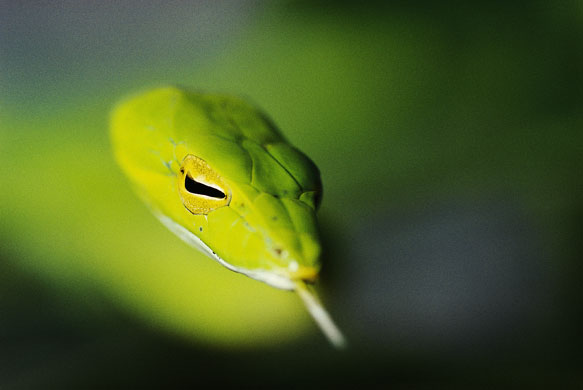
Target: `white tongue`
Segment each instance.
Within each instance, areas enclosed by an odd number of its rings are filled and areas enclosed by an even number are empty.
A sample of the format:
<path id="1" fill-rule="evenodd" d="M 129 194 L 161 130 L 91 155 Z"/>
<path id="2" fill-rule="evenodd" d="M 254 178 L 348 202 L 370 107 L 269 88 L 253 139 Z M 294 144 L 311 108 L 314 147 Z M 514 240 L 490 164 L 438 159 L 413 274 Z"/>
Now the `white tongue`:
<path id="1" fill-rule="evenodd" d="M 328 312 L 324 308 L 318 299 L 314 291 L 311 291 L 307 285 L 302 281 L 296 283 L 296 291 L 304 303 L 307 309 L 314 319 L 324 334 L 333 346 L 339 349 L 345 348 L 347 344 L 345 338 L 332 320 Z"/>

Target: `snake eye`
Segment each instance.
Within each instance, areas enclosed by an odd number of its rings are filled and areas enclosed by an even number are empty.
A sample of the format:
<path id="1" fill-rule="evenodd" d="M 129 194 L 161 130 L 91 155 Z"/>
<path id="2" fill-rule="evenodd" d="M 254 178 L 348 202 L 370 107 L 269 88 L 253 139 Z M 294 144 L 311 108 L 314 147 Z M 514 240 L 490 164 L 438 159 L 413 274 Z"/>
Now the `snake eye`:
<path id="1" fill-rule="evenodd" d="M 231 196 L 228 187 L 220 176 L 202 159 L 193 155 L 187 155 L 182 162 L 178 176 L 178 192 L 185 208 L 193 214 L 207 214 L 216 209 L 228 205 L 230 202 Z"/>
<path id="2" fill-rule="evenodd" d="M 221 199 L 226 198 L 226 194 L 220 190 L 210 186 L 204 184 L 193 179 L 187 174 L 185 177 L 185 188 L 189 193 L 194 194 L 202 195 L 214 198 Z"/>

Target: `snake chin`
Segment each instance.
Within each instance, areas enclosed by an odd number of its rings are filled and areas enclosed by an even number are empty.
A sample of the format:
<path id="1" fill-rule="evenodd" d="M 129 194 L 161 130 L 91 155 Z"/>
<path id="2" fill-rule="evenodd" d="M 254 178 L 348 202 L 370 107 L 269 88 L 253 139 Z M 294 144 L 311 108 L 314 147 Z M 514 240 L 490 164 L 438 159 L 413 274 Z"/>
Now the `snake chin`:
<path id="1" fill-rule="evenodd" d="M 230 270 L 247 276 L 251 278 L 265 283 L 276 288 L 286 290 L 294 290 L 296 286 L 296 282 L 285 275 L 281 275 L 271 271 L 251 270 L 245 268 L 233 266 L 217 255 L 213 250 L 194 234 L 170 218 L 160 213 L 155 213 L 159 220 L 170 230 L 180 238 L 187 243 L 218 262 Z"/>

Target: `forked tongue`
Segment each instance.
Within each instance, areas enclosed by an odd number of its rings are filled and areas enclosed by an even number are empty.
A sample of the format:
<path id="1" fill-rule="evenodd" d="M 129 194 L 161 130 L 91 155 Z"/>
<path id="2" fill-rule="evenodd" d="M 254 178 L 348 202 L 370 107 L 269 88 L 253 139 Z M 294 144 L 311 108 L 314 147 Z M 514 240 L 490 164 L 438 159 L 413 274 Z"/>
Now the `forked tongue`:
<path id="1" fill-rule="evenodd" d="M 338 328 L 332 320 L 329 314 L 325 309 L 319 300 L 314 290 L 303 281 L 298 281 L 296 284 L 296 291 L 304 303 L 307 309 L 326 337 L 335 348 L 342 349 L 346 347 L 346 340 Z"/>

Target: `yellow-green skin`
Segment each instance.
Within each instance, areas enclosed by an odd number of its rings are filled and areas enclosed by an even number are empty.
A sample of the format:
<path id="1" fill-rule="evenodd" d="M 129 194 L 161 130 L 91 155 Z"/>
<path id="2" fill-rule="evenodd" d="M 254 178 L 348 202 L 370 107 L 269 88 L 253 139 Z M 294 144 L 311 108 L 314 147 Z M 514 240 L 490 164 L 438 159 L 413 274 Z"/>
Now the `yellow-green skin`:
<path id="1" fill-rule="evenodd" d="M 283 289 L 294 289 L 298 281 L 310 281 L 315 279 L 320 268 L 319 259 L 321 247 L 319 242 L 316 215 L 322 187 L 318 169 L 309 158 L 289 144 L 264 114 L 244 100 L 235 97 L 193 92 L 173 87 L 166 87 L 151 91 L 123 102 L 114 109 L 111 122 L 111 135 L 116 159 L 133 184 L 137 192 L 164 224 L 186 241 L 198 247 L 230 269 Z M 187 155 L 194 155 L 204 160 L 221 178 L 230 190 L 230 201 L 228 205 L 214 209 L 207 214 L 194 214 L 185 207 L 180 197 L 177 181 L 182 162 Z"/>

